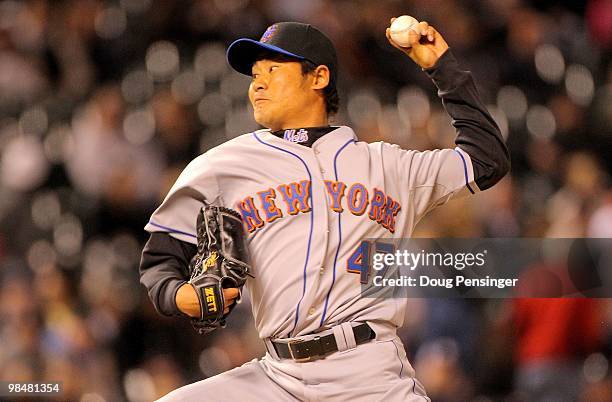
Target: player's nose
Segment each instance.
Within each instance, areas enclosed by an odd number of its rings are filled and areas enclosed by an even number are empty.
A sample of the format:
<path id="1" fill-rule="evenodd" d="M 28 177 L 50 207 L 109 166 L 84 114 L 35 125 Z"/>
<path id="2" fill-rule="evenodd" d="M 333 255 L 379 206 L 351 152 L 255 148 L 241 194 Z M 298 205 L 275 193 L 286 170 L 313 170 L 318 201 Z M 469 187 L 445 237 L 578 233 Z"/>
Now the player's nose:
<path id="1" fill-rule="evenodd" d="M 255 92 L 267 89 L 268 84 L 265 78 L 261 76 L 257 76 L 259 77 L 254 78 L 252 82 L 252 87 Z"/>

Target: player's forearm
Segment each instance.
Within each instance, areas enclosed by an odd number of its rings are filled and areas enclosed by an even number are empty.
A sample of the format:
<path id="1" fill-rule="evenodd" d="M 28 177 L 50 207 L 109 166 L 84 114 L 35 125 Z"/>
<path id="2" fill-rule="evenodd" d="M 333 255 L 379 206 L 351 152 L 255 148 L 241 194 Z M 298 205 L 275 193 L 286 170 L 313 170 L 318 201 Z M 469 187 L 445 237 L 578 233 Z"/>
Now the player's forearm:
<path id="1" fill-rule="evenodd" d="M 470 156 L 474 170 L 475 181 L 480 189 L 484 190 L 494 185 L 509 171 L 510 165 L 509 153 L 498 127 L 481 100 L 471 75 L 468 71 L 461 70 L 457 61 L 448 49 L 440 58 L 434 67 L 424 70 L 438 88 L 438 95 L 442 100 L 445 110 L 454 119 L 452 123 L 457 132 L 456 144 Z"/>
<path id="2" fill-rule="evenodd" d="M 140 266 L 140 282 L 147 288 L 150 299 L 159 313 L 165 315 L 182 315 L 176 304 L 176 295 L 180 287 L 186 282 L 188 265 L 191 258 L 196 253 L 196 246 L 176 239 L 165 233 L 152 233 L 144 248 Z"/>

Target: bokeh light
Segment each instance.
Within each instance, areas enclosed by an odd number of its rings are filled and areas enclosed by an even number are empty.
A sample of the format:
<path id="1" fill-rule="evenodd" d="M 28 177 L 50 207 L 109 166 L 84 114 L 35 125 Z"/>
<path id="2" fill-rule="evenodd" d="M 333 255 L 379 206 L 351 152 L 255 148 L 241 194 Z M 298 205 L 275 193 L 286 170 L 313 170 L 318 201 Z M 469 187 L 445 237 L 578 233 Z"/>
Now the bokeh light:
<path id="1" fill-rule="evenodd" d="M 124 32 L 127 26 L 127 17 L 124 11 L 118 7 L 108 7 L 99 12 L 95 20 L 95 25 L 96 33 L 103 39 L 110 40 L 119 38 Z"/>
<path id="2" fill-rule="evenodd" d="M 124 99 L 128 102 L 136 104 L 141 103 L 151 98 L 154 92 L 154 84 L 147 74 L 145 70 L 134 70 L 125 75 L 121 83 L 121 89 Z"/>
<path id="3" fill-rule="evenodd" d="M 43 141 L 44 152 L 46 157 L 50 162 L 58 164 L 66 161 L 72 149 L 72 135 L 70 126 L 67 124 L 61 124 L 52 127 Z"/>
<path id="4" fill-rule="evenodd" d="M 233 100 L 236 99 L 244 99 L 247 93 L 250 82 L 249 78 L 243 75 L 236 72 L 232 72 L 223 78 L 220 83 L 220 90 L 221 94 Z"/>
<path id="5" fill-rule="evenodd" d="M 62 215 L 53 230 L 53 240 L 55 248 L 59 253 L 65 256 L 70 257 L 77 255 L 81 250 L 83 239 L 83 228 L 81 222 L 74 214 L 67 213 Z"/>
<path id="6" fill-rule="evenodd" d="M 545 44 L 538 47 L 535 52 L 535 65 L 539 76 L 545 81 L 554 84 L 558 83 L 563 79 L 563 75 L 565 71 L 565 60 L 560 50 L 556 46 L 549 44 Z"/>
<path id="7" fill-rule="evenodd" d="M 201 122 L 206 125 L 215 126 L 222 125 L 226 119 L 226 114 L 231 105 L 230 99 L 217 92 L 206 94 L 198 104 L 197 109 L 198 115 Z"/>
<path id="8" fill-rule="evenodd" d="M 498 91 L 497 98 L 497 105 L 501 111 L 503 111 L 510 121 L 519 121 L 524 118 L 528 108 L 527 98 L 521 89 L 515 86 L 504 86 Z"/>
<path id="9" fill-rule="evenodd" d="M 527 113 L 526 120 L 526 125 L 530 134 L 538 138 L 550 138 L 555 135 L 556 127 L 556 120 L 551 110 L 542 105 L 535 105 L 530 107 Z"/>
<path id="10" fill-rule="evenodd" d="M 397 104 L 400 115 L 403 118 L 408 118 L 411 127 L 421 127 L 425 125 L 431 113 L 431 108 L 428 97 L 421 88 L 412 86 L 400 89 L 398 93 Z"/>
<path id="11" fill-rule="evenodd" d="M 31 211 L 33 223 L 43 230 L 51 230 L 59 220 L 62 212 L 59 198 L 57 192 L 53 191 L 44 191 L 36 194 L 32 200 Z"/>
<path id="12" fill-rule="evenodd" d="M 123 123 L 123 131 L 126 139 L 131 143 L 135 145 L 141 145 L 145 144 L 151 140 L 155 133 L 155 118 L 151 109 L 146 107 L 140 109 L 134 110 L 126 114 Z"/>
<path id="13" fill-rule="evenodd" d="M 140 369 L 134 369 L 127 372 L 124 378 L 123 384 L 127 397 L 130 402 L 146 402 L 155 399 L 155 385 L 151 376 L 146 370 Z"/>
<path id="14" fill-rule="evenodd" d="M 57 261 L 57 255 L 55 250 L 51 243 L 46 240 L 38 240 L 31 245 L 27 252 L 26 258 L 29 266 L 35 271 L 39 271 L 47 269 L 50 267 L 55 265 Z"/>
<path id="15" fill-rule="evenodd" d="M 28 134 L 41 135 L 47 130 L 48 126 L 48 115 L 46 111 L 43 107 L 39 106 L 35 106 L 24 111 L 21 116 L 19 120 L 19 124 L 20 128 L 23 133 Z"/>
<path id="16" fill-rule="evenodd" d="M 376 123 L 379 114 L 381 110 L 381 104 L 375 92 L 371 89 L 363 88 L 364 89 L 357 90 L 349 96 L 347 104 L 347 110 L 349 118 L 358 126 L 369 126 L 372 122 Z"/>
<path id="17" fill-rule="evenodd" d="M 204 93 L 205 88 L 204 81 L 194 70 L 188 70 L 179 74 L 173 81 L 171 85 L 172 94 L 174 95 L 175 99 L 184 104 L 192 104 L 198 101 Z"/>
<path id="18" fill-rule="evenodd" d="M 175 44 L 169 41 L 159 41 L 154 43 L 148 48 L 146 56 L 146 65 L 148 73 L 157 81 L 165 81 L 171 79 L 179 70 L 179 64 L 180 62 L 178 49 Z"/>
<path id="19" fill-rule="evenodd" d="M 594 81 L 591 73 L 585 66 L 574 64 L 568 67 L 565 78 L 565 86 L 569 97 L 577 104 L 581 106 L 588 106 L 593 98 L 594 92 Z"/>
<path id="20" fill-rule="evenodd" d="M 586 381 L 590 383 L 595 383 L 603 380 L 607 374 L 609 369 L 609 362 L 607 358 L 601 353 L 594 353 L 587 357 L 584 362 L 583 367 L 583 373 Z"/>
<path id="21" fill-rule="evenodd" d="M 50 168 L 49 163 L 45 156 L 44 148 L 40 139 L 33 135 L 19 135 L 11 137 L 5 145 L 0 161 L 0 184 L 17 191 L 27 191 L 39 186 L 46 178 Z"/>
<path id="22" fill-rule="evenodd" d="M 198 48 L 194 58 L 194 67 L 196 72 L 208 81 L 220 79 L 223 74 L 228 70 L 225 54 L 225 47 L 222 43 L 211 42 Z"/>

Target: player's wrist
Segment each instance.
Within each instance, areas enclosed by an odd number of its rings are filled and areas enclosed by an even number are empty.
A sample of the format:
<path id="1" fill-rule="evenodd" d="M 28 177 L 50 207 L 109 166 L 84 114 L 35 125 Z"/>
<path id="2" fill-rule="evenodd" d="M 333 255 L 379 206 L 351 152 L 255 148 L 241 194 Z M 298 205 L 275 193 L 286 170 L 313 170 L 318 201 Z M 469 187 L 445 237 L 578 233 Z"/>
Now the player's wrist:
<path id="1" fill-rule="evenodd" d="M 461 85 L 469 76 L 469 72 L 460 69 L 459 63 L 449 47 L 438 59 L 432 67 L 423 69 L 423 70 L 430 78 L 439 90 L 443 92 L 447 92 Z"/>
<path id="2" fill-rule="evenodd" d="M 451 51 L 450 46 L 443 51 L 432 66 L 428 67 L 423 67 L 422 70 L 429 74 L 434 72 L 449 65 L 455 64 L 458 68 L 458 62 Z"/>

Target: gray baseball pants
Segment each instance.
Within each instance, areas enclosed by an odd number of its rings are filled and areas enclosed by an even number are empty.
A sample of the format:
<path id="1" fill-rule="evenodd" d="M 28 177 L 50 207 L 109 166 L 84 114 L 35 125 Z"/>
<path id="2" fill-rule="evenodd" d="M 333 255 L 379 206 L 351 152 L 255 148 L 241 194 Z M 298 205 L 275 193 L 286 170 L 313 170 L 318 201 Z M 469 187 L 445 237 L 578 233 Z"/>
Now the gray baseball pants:
<path id="1" fill-rule="evenodd" d="M 336 340 L 339 347 L 339 351 L 317 360 L 299 363 L 289 359 L 278 359 L 268 353 L 261 359 L 248 362 L 241 366 L 226 372 L 180 388 L 171 392 L 159 400 L 163 402 L 180 401 L 230 401 L 234 402 L 249 401 L 275 402 L 288 401 L 364 401 L 401 401 L 428 402 L 423 386 L 416 380 L 414 370 L 408 361 L 401 341 L 396 335 L 380 337 L 377 329 L 377 339 L 356 346 L 350 324 L 342 324 L 342 331 L 335 330 Z"/>

